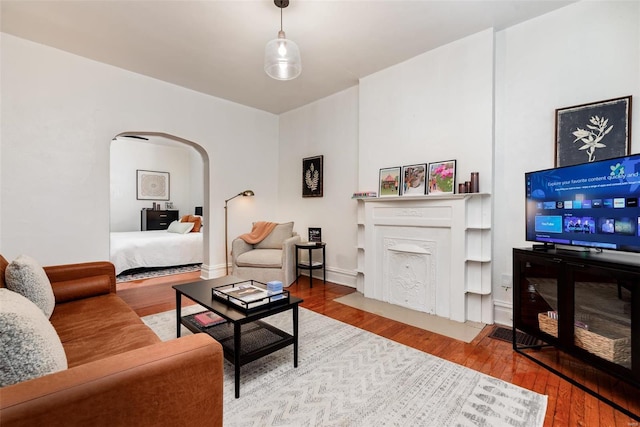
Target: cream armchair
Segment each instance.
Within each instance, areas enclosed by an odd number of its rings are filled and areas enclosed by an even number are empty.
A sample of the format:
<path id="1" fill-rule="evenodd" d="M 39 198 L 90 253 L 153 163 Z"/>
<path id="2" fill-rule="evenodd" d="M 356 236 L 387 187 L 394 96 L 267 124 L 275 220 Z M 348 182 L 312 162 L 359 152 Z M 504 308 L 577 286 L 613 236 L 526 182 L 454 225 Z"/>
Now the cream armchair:
<path id="1" fill-rule="evenodd" d="M 296 279 L 295 252 L 295 244 L 300 242 L 301 238 L 293 229 L 293 222 L 277 225 L 267 237 L 257 244 L 250 244 L 239 238 L 235 239 L 232 243 L 232 263 L 233 275 L 246 279 L 253 279 L 265 283 L 269 281 L 278 280 L 282 282 L 284 287 L 288 287 Z"/>

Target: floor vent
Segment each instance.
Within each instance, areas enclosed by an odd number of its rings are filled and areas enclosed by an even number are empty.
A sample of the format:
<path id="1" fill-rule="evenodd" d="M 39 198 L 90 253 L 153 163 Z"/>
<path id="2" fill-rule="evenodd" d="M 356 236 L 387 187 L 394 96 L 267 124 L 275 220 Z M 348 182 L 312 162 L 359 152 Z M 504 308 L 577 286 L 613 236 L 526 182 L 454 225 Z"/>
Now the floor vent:
<path id="1" fill-rule="evenodd" d="M 513 338 L 513 334 L 512 329 L 508 328 L 500 327 L 494 327 L 493 331 L 489 335 L 490 338 L 498 339 L 503 341 L 512 342 Z M 534 345 L 538 343 L 538 339 L 522 332 L 516 331 L 516 342 L 521 345 Z"/>

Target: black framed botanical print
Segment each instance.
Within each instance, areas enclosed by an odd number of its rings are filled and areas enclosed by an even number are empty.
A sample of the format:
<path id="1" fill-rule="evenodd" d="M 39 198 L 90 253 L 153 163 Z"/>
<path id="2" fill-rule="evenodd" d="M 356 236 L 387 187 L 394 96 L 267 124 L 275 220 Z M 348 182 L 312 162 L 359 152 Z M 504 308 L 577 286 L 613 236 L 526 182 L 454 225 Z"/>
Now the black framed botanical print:
<path id="1" fill-rule="evenodd" d="M 302 170 L 302 197 L 323 197 L 323 155 L 312 157 L 303 159 Z"/>
<path id="2" fill-rule="evenodd" d="M 631 125 L 630 119 L 632 96 L 613 99 L 558 109 L 556 111 L 555 133 L 556 137 L 555 152 L 555 167 L 574 165 L 628 155 L 630 151 Z"/>

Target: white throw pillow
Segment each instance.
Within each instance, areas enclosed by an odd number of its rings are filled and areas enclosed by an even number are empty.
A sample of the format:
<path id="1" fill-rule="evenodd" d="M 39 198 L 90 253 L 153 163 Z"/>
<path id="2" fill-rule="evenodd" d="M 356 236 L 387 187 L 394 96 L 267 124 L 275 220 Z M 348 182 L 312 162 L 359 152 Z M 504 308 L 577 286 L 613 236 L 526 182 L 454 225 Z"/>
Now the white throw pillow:
<path id="1" fill-rule="evenodd" d="M 5 288 L 0 288 L 0 387 L 17 383 L 66 369 L 68 365 L 64 349 L 54 328 L 38 306 L 20 294 Z"/>
<path id="2" fill-rule="evenodd" d="M 24 296 L 34 303 L 40 308 L 47 318 L 51 318 L 55 305 L 55 297 L 49 280 L 43 268 L 31 257 L 24 255 L 20 255 L 7 266 L 5 273 L 5 280 L 7 288 Z"/>
<path id="3" fill-rule="evenodd" d="M 184 234 L 188 233 L 192 230 L 194 226 L 194 222 L 185 222 L 173 221 L 169 226 L 167 230 L 169 232 L 173 233 Z"/>

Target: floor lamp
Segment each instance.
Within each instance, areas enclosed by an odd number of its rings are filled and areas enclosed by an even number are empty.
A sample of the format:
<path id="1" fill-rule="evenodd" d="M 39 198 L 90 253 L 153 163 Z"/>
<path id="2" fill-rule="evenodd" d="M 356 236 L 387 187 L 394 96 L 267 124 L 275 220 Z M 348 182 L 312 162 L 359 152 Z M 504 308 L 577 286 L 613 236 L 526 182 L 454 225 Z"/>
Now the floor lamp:
<path id="1" fill-rule="evenodd" d="M 228 202 L 233 199 L 240 196 L 254 196 L 254 192 L 251 190 L 246 190 L 226 200 L 225 201 L 224 211 L 225 213 L 225 259 L 226 275 L 229 275 L 228 262 L 228 253 L 229 255 L 228 246 L 228 232 L 227 223 L 228 225 L 227 206 Z"/>

